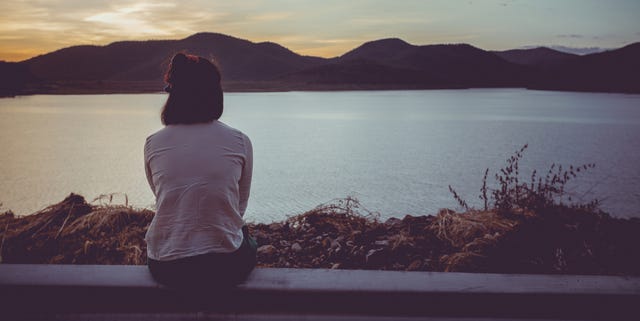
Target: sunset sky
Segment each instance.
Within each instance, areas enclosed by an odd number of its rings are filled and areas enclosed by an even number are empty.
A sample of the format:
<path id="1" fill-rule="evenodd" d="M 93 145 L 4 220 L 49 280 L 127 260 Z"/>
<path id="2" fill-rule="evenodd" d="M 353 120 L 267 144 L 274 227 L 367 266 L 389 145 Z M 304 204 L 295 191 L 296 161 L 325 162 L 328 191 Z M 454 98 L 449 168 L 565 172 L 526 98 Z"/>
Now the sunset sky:
<path id="1" fill-rule="evenodd" d="M 301 0 L 253 0 L 235 1 L 189 0 L 139 1 L 107 0 L 1 0 L 0 5 L 0 60 L 17 61 L 65 47 L 83 44 L 105 45 L 117 40 L 181 39 L 197 32 L 218 32 L 253 41 L 274 41 L 302 54 L 330 57 L 337 56 L 367 41 L 390 37 L 399 37 L 413 44 L 466 43 L 488 50 L 512 49 L 528 45 L 562 45 L 574 47 L 594 47 L 613 48 L 640 41 L 640 0 L 634 0 L 421 0 L 339 0 L 335 1 Z"/>

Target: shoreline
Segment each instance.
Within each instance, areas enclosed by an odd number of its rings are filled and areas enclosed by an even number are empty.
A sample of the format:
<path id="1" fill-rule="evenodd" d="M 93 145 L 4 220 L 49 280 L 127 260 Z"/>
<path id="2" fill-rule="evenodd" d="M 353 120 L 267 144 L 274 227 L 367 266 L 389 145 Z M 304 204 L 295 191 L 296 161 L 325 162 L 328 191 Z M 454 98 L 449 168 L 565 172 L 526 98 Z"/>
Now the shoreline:
<path id="1" fill-rule="evenodd" d="M 462 213 L 444 209 L 435 215 L 391 218 L 383 222 L 370 215 L 362 214 L 357 199 L 347 198 L 315 208 L 282 221 L 265 224 L 248 224 L 252 234 L 258 241 L 258 266 L 266 267 L 355 269 L 553 274 L 640 275 L 640 219 L 613 218 L 604 212 L 558 206 L 544 214 L 518 209 L 505 214 L 494 210 L 481 211 L 472 209 Z M 9 211 L 0 215 L 0 231 L 2 263 L 71 264 L 146 264 L 146 250 L 144 234 L 153 216 L 153 211 L 120 205 L 90 205 L 81 195 L 71 194 L 64 200 L 32 215 L 19 217 Z"/>
<path id="2" fill-rule="evenodd" d="M 232 82 L 223 83 L 223 91 L 227 93 L 257 93 L 302 91 L 317 92 L 364 91 L 424 90 L 457 90 L 480 89 L 523 89 L 527 90 L 582 93 L 602 93 L 635 95 L 640 93 L 636 91 L 612 90 L 591 90 L 564 88 L 548 88 L 537 86 L 447 86 L 432 86 L 416 84 L 398 84 L 394 85 L 384 84 L 372 84 L 326 83 L 296 83 L 274 82 Z M 0 94 L 0 98 L 10 98 L 22 96 L 43 95 L 94 95 L 117 94 L 138 94 L 163 93 L 163 83 L 154 81 L 134 82 L 127 81 L 107 83 L 103 81 L 89 82 L 52 84 L 46 84 L 41 87 L 28 88 L 20 92 Z"/>

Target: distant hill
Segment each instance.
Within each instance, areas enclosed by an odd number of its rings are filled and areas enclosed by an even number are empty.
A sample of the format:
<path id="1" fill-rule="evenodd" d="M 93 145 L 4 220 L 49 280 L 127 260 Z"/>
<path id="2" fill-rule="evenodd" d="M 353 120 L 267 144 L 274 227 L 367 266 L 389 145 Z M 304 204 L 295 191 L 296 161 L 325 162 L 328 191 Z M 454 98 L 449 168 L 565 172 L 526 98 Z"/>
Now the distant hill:
<path id="1" fill-rule="evenodd" d="M 137 41 L 116 42 L 103 47 L 93 46 L 77 46 L 63 49 L 27 60 L 26 64 L 30 65 L 33 73 L 46 80 L 157 80 L 161 78 L 168 65 L 170 57 L 179 51 L 183 51 L 213 59 L 220 65 L 225 80 L 242 80 L 247 81 L 268 80 L 280 75 L 322 63 L 324 59 L 300 56 L 277 44 L 271 43 L 256 43 L 216 33 L 200 33 L 181 40 Z"/>
<path id="2" fill-rule="evenodd" d="M 34 81 L 34 76 L 30 73 L 29 68 L 26 64 L 0 61 L 0 78 L 0 97 L 10 96 L 14 96 L 21 93 L 24 87 L 30 82 Z"/>
<path id="3" fill-rule="evenodd" d="M 402 40 L 393 38 L 368 42 L 353 50 L 331 61 L 327 64 L 289 75 L 290 79 L 305 80 L 317 83 L 373 84 L 402 85 L 414 88 L 453 88 L 523 86 L 522 77 L 524 69 L 508 62 L 492 53 L 464 44 L 415 46 L 407 43 Z"/>
<path id="4" fill-rule="evenodd" d="M 509 62 L 524 65 L 535 65 L 539 66 L 544 65 L 552 65 L 565 62 L 571 59 L 578 57 L 578 55 L 563 52 L 544 47 L 536 47 L 538 48 L 524 49 L 517 49 L 502 51 L 492 51 L 498 56 Z"/>
<path id="5" fill-rule="evenodd" d="M 278 44 L 269 42 L 256 43 L 217 33 L 200 33 L 178 40 L 121 41 L 104 46 L 76 46 L 62 49 L 17 63 L 0 63 L 0 71 L 5 77 L 0 82 L 0 95 L 43 93 L 95 93 L 160 91 L 163 87 L 162 76 L 172 55 L 181 51 L 213 58 L 222 69 L 224 90 L 256 90 L 381 89 L 500 87 L 527 87 L 543 89 L 627 92 L 639 92 L 638 44 L 597 54 L 578 56 L 543 48 L 490 52 L 465 44 L 453 44 L 416 46 L 396 38 L 384 39 L 368 42 L 338 57 L 329 59 L 299 55 Z"/>
<path id="6" fill-rule="evenodd" d="M 530 87 L 540 89 L 606 92 L 617 92 L 640 93 L 640 43 L 634 43 L 619 49 L 577 57 L 558 65 L 554 68 L 547 70 L 537 79 L 531 82 Z"/>

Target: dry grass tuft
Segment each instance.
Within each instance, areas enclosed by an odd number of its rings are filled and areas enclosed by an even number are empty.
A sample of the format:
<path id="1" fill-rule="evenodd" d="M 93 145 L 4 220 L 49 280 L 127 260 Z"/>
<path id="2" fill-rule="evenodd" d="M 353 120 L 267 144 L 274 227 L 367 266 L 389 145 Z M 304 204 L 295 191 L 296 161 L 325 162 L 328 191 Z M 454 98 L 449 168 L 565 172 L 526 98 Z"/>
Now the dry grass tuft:
<path id="1" fill-rule="evenodd" d="M 448 271 L 461 270 L 474 265 L 474 260 L 485 257 L 484 253 L 486 249 L 496 245 L 500 241 L 502 236 L 510 232 L 520 223 L 517 219 L 501 215 L 496 211 L 479 211 L 473 210 L 463 213 L 457 213 L 446 209 L 439 212 L 429 230 L 432 233 L 439 239 L 445 242 L 452 250 L 453 254 L 443 255 L 440 259 L 440 263 L 444 266 L 444 270 Z"/>
<path id="2" fill-rule="evenodd" d="M 81 195 L 71 194 L 64 200 L 29 216 L 15 217 L 11 212 L 0 216 L 0 224 L 7 225 L 2 237 L 4 242 L 1 254 L 4 262 L 19 263 L 121 264 L 144 264 L 146 260 L 146 246 L 144 242 L 144 233 L 153 216 L 153 212 L 146 210 L 138 210 L 124 205 L 95 206 L 87 203 Z"/>

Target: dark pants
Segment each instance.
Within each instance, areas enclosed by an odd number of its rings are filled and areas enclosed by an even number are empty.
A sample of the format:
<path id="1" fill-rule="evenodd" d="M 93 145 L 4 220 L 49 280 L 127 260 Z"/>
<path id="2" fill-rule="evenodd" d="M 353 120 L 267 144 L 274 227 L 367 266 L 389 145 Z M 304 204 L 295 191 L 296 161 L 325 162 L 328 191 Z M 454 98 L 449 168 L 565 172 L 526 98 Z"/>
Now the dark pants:
<path id="1" fill-rule="evenodd" d="M 172 287 L 180 289 L 204 289 L 213 290 L 221 288 L 233 286 L 244 281 L 256 264 L 256 253 L 257 245 L 254 239 L 249 235 L 246 225 L 243 229 L 243 241 L 241 246 L 235 252 L 229 253 L 213 253 L 178 259 L 170 261 L 159 261 L 148 258 L 148 267 L 154 279 L 160 283 Z"/>

